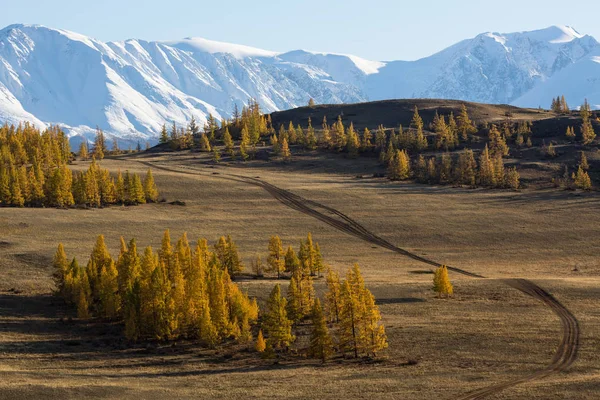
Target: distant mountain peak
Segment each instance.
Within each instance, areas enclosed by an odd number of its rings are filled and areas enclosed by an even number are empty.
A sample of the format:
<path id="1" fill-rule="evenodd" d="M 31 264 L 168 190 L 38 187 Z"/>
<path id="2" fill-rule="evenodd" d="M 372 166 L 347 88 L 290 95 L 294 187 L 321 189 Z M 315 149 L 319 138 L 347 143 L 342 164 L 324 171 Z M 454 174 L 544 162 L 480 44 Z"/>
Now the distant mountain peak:
<path id="1" fill-rule="evenodd" d="M 236 104 L 240 108 L 251 96 L 268 112 L 305 105 L 311 97 L 318 103 L 346 103 L 395 98 L 441 98 L 536 107 L 549 105 L 551 98 L 564 94 L 569 104 L 578 105 L 586 97 L 595 108 L 600 107 L 600 43 L 568 26 L 555 26 L 533 31 L 510 33 L 484 33 L 458 43 L 429 57 L 414 61 L 373 61 L 346 54 L 297 50 L 282 53 L 241 45 L 194 37 L 173 41 L 151 42 L 137 39 L 106 43 L 74 32 L 37 25 L 15 24 L 0 30 L 0 124 L 29 120 L 39 125 L 60 123 L 71 136 L 92 138 L 97 124 L 108 134 L 135 143 L 138 139 L 155 138 L 163 123 L 183 125 L 193 117 L 202 125 L 210 113 L 217 118 L 229 116 Z"/>

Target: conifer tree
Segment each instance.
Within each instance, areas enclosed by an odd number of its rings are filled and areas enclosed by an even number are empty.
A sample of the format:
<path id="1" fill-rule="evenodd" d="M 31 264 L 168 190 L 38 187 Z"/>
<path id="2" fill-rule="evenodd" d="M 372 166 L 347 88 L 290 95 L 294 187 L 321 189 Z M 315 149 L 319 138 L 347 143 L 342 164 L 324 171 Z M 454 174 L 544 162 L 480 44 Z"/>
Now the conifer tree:
<path id="1" fill-rule="evenodd" d="M 207 346 L 211 348 L 215 346 L 218 341 L 219 337 L 218 331 L 215 326 L 212 322 L 210 309 L 207 303 L 202 308 L 202 315 L 200 319 L 200 333 L 199 337 Z"/>
<path id="2" fill-rule="evenodd" d="M 273 151 L 275 154 L 279 154 L 280 152 L 280 146 L 279 141 L 276 135 L 274 134 L 273 134 L 270 139 L 270 142 L 273 149 Z"/>
<path id="3" fill-rule="evenodd" d="M 516 146 L 520 148 L 523 146 L 524 142 L 523 136 L 521 132 L 518 132 L 516 137 L 515 142 Z"/>
<path id="4" fill-rule="evenodd" d="M 503 136 L 500 132 L 495 125 L 492 125 L 490 129 L 489 134 L 490 145 L 489 150 L 492 157 L 494 157 L 499 154 L 503 157 L 509 155 L 509 149 Z"/>
<path id="5" fill-rule="evenodd" d="M 282 157 L 284 160 L 288 160 L 291 158 L 291 154 L 289 146 L 286 138 L 285 137 L 281 143 L 281 148 L 280 152 Z"/>
<path id="6" fill-rule="evenodd" d="M 315 243 L 315 248 L 313 270 L 313 274 L 315 274 L 320 277 L 322 272 L 325 270 L 325 266 L 323 262 L 323 259 L 319 243 Z"/>
<path id="7" fill-rule="evenodd" d="M 408 156 L 405 150 L 397 150 L 395 154 L 390 163 L 389 170 L 389 175 L 391 180 L 404 180 L 410 178 L 410 161 Z"/>
<path id="8" fill-rule="evenodd" d="M 323 117 L 322 128 L 322 132 L 321 141 L 324 146 L 328 148 L 332 148 L 333 144 L 330 132 L 330 128 L 327 122 L 327 120 L 326 116 Z"/>
<path id="9" fill-rule="evenodd" d="M 107 151 L 104 134 L 102 130 L 98 128 L 96 130 L 96 135 L 94 145 L 94 155 L 97 160 L 102 160 L 104 157 Z"/>
<path id="10" fill-rule="evenodd" d="M 214 266 L 212 266 L 209 271 L 208 288 L 208 295 L 210 307 L 210 314 L 212 323 L 218 333 L 219 337 L 226 337 L 229 333 L 230 326 L 229 321 L 229 310 L 227 306 L 226 295 L 226 286 L 223 278 L 223 274 L 226 274 L 226 270 L 220 271 Z"/>
<path id="11" fill-rule="evenodd" d="M 305 145 L 307 149 L 312 150 L 316 149 L 317 145 L 317 136 L 316 138 L 314 127 L 313 129 L 311 119 L 309 116 L 307 130 L 306 141 Z"/>
<path id="12" fill-rule="evenodd" d="M 266 348 L 266 343 L 263 334 L 262 330 L 263 329 L 259 330 L 255 345 L 255 350 L 260 353 L 262 353 L 264 352 Z"/>
<path id="13" fill-rule="evenodd" d="M 159 142 L 162 144 L 167 143 L 169 142 L 169 138 L 166 126 L 166 124 L 163 124 L 161 128 L 161 134 L 160 132 Z"/>
<path id="14" fill-rule="evenodd" d="M 333 137 L 332 139 L 334 147 L 335 147 L 339 150 L 343 149 L 346 145 L 346 139 L 345 128 L 340 115 L 337 120 L 333 127 Z"/>
<path id="15" fill-rule="evenodd" d="M 295 129 L 293 124 L 291 120 L 288 125 L 287 134 L 287 139 L 291 145 L 296 144 L 297 144 L 297 140 L 298 141 L 296 129 Z"/>
<path id="16" fill-rule="evenodd" d="M 225 127 L 225 131 L 223 135 L 223 139 L 225 147 L 226 152 L 230 155 L 229 156 L 233 158 L 235 154 L 234 148 L 234 144 L 228 127 Z"/>
<path id="17" fill-rule="evenodd" d="M 267 302 L 267 310 L 263 318 L 263 327 L 268 335 L 267 342 L 275 349 L 287 348 L 296 339 L 292 334 L 292 322 L 288 318 L 286 308 L 287 301 L 283 296 L 282 298 L 279 285 L 275 285 Z"/>
<path id="18" fill-rule="evenodd" d="M 346 131 L 346 149 L 350 156 L 354 157 L 358 155 L 358 151 L 360 147 L 360 143 L 359 138 L 355 130 L 352 121 L 350 125 Z"/>
<path id="19" fill-rule="evenodd" d="M 470 118 L 465 104 L 462 104 L 460 113 L 457 117 L 457 127 L 462 139 L 467 140 L 469 135 L 476 133 L 477 130 L 474 125 Z"/>
<path id="20" fill-rule="evenodd" d="M 375 137 L 375 145 L 377 150 L 381 152 L 385 150 L 385 148 L 387 140 L 385 132 L 383 125 L 379 125 L 376 132 Z"/>
<path id="21" fill-rule="evenodd" d="M 576 187 L 585 190 L 590 190 L 592 186 L 591 181 L 591 180 L 588 173 L 583 169 L 581 165 L 578 168 L 577 173 L 574 173 L 572 177 Z"/>
<path id="22" fill-rule="evenodd" d="M 77 317 L 80 319 L 89 319 L 90 317 L 89 306 L 87 298 L 83 290 L 82 289 L 79 293 L 79 297 L 77 305 Z"/>
<path id="23" fill-rule="evenodd" d="M 589 164 L 587 160 L 587 158 L 584 151 L 581 151 L 580 153 L 580 157 L 579 164 L 584 171 L 590 170 L 589 169 Z"/>
<path id="24" fill-rule="evenodd" d="M 119 169 L 117 176 L 117 178 L 115 184 L 115 201 L 120 204 L 125 204 L 126 200 L 126 192 L 125 183 L 124 179 L 120 170 Z"/>
<path id="25" fill-rule="evenodd" d="M 130 183 L 128 186 L 128 198 L 132 204 L 146 204 L 146 198 L 143 185 L 139 176 L 135 172 L 131 178 Z"/>
<path id="26" fill-rule="evenodd" d="M 263 271 L 264 268 L 262 262 L 260 255 L 257 255 L 255 259 L 252 263 L 252 271 L 253 271 L 256 278 L 260 278 L 264 276 Z"/>
<path id="27" fill-rule="evenodd" d="M 289 246 L 285 254 L 285 271 L 289 272 L 293 274 L 297 271 L 299 271 L 301 267 L 299 258 L 297 256 L 292 246 Z"/>
<path id="28" fill-rule="evenodd" d="M 574 128 L 569 126 L 568 128 L 567 126 L 566 137 L 570 140 L 574 140 L 576 136 L 574 130 Z"/>
<path id="29" fill-rule="evenodd" d="M 89 156 L 87 144 L 87 141 L 84 140 L 80 145 L 79 152 L 79 156 L 81 160 L 85 161 L 87 160 Z"/>
<path id="30" fill-rule="evenodd" d="M 520 186 L 520 176 L 515 166 L 507 169 L 507 171 L 505 175 L 506 186 L 511 189 L 514 190 L 518 190 Z"/>
<path id="31" fill-rule="evenodd" d="M 121 152 L 119 148 L 118 141 L 119 140 L 115 137 L 113 137 L 113 143 L 112 154 L 120 154 Z M 139 143 L 138 141 L 138 145 L 139 147 Z"/>
<path id="32" fill-rule="evenodd" d="M 246 161 L 249 157 L 249 156 L 248 152 L 250 144 L 250 137 L 248 131 L 248 127 L 244 126 L 241 133 L 241 139 L 239 152 L 242 159 L 242 160 Z"/>
<path id="33" fill-rule="evenodd" d="M 212 148 L 209 140 L 207 136 L 203 133 L 200 137 L 200 147 L 201 151 L 206 152 L 211 152 L 212 150 Z"/>
<path id="34" fill-rule="evenodd" d="M 341 305 L 341 284 L 339 274 L 328 267 L 326 282 L 327 286 L 327 291 L 325 295 L 325 309 L 329 318 L 329 322 L 339 322 Z"/>
<path id="35" fill-rule="evenodd" d="M 592 143 L 596 136 L 592 124 L 590 120 L 591 112 L 591 108 L 586 98 L 582 107 L 581 105 L 580 114 L 582 119 L 581 132 L 582 137 L 582 141 L 584 145 L 588 145 Z"/>
<path id="36" fill-rule="evenodd" d="M 477 164 L 475 160 L 473 151 L 471 149 L 467 149 L 459 155 L 458 168 L 458 180 L 461 184 L 465 185 L 474 186 L 476 182 L 476 172 Z"/>
<path id="37" fill-rule="evenodd" d="M 299 322 L 303 317 L 301 300 L 301 292 L 299 288 L 300 284 L 299 279 L 299 274 L 295 273 L 291 277 L 287 292 L 287 302 L 286 307 L 287 314 L 290 320 L 294 323 Z"/>
<path id="38" fill-rule="evenodd" d="M 220 163 L 221 158 L 221 154 L 219 150 L 216 146 L 213 146 L 213 153 L 212 151 L 213 157 L 213 161 L 218 164 L 219 163 Z"/>
<path id="39" fill-rule="evenodd" d="M 62 243 L 59 243 L 58 247 L 53 260 L 53 278 L 55 285 L 57 289 L 56 293 L 62 296 L 66 295 L 65 294 L 65 281 L 69 267 L 69 263 Z"/>
<path id="40" fill-rule="evenodd" d="M 114 319 L 118 316 L 121 302 L 118 292 L 118 273 L 114 261 L 110 260 L 108 267 L 103 266 L 100 272 L 100 276 L 98 282 L 99 315 L 108 319 Z"/>
<path id="41" fill-rule="evenodd" d="M 311 320 L 312 318 L 312 328 L 309 349 L 309 356 L 311 357 L 320 359 L 324 363 L 333 353 L 333 342 L 326 324 L 326 320 L 319 299 L 316 299 L 313 306 Z"/>
<path id="42" fill-rule="evenodd" d="M 500 155 L 496 155 L 493 160 L 493 176 L 494 186 L 500 188 L 505 184 L 505 170 L 503 160 Z"/>
<path id="43" fill-rule="evenodd" d="M 487 144 L 480 156 L 479 165 L 479 183 L 483 186 L 494 186 L 495 182 L 494 169 L 493 163 L 489 153 Z"/>
<path id="44" fill-rule="evenodd" d="M 355 358 L 358 358 L 360 342 L 362 341 L 359 324 L 361 313 L 361 304 L 358 293 L 351 287 L 350 283 L 347 278 L 341 286 L 341 291 L 340 296 L 341 300 L 340 321 L 340 327 L 339 338 L 341 346 L 345 350 L 353 352 Z"/>
<path id="45" fill-rule="evenodd" d="M 269 267 L 268 272 L 277 272 L 277 278 L 279 279 L 281 274 L 285 269 L 285 257 L 283 249 L 281 239 L 276 235 L 270 238 L 268 249 L 269 251 L 269 255 L 267 261 Z"/>
<path id="46" fill-rule="evenodd" d="M 445 296 L 450 297 L 453 293 L 453 287 L 449 279 L 447 267 L 443 265 L 438 267 L 434 273 L 434 280 L 433 278 L 434 285 L 433 289 L 440 297 Z"/>
<path id="47" fill-rule="evenodd" d="M 157 202 L 159 194 L 156 186 L 154 180 L 151 169 L 148 169 L 143 183 L 144 187 L 144 193 L 146 201 L 150 203 L 153 202 Z"/>
<path id="48" fill-rule="evenodd" d="M 367 151 L 371 149 L 373 145 L 372 141 L 373 137 L 371 131 L 367 128 L 365 126 L 365 128 L 362 135 L 361 146 L 361 150 L 363 151 Z"/>
<path id="49" fill-rule="evenodd" d="M 306 146 L 306 139 L 305 134 L 300 124 L 298 124 L 296 128 L 297 142 L 297 144 L 301 144 L 304 146 Z"/>

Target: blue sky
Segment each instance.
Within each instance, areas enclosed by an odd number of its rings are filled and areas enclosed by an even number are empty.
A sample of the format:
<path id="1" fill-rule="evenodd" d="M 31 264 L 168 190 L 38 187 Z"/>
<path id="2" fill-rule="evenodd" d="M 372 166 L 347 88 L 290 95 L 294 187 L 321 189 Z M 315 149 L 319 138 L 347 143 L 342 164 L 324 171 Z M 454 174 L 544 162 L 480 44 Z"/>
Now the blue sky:
<path id="1" fill-rule="evenodd" d="M 354 54 L 366 58 L 376 60 L 412 60 L 429 55 L 459 41 L 487 31 L 507 32 L 538 29 L 553 25 L 571 25 L 581 33 L 589 34 L 600 40 L 600 0 L 583 0 L 573 3 L 550 0 L 507 0 L 491 2 L 479 0 L 448 1 L 352 0 L 339 1 L 315 0 L 292 1 L 194 0 L 105 0 L 101 1 L 79 0 L 3 0 L 0 6 L 0 27 L 16 23 L 33 23 L 71 30 L 105 41 L 122 40 L 133 38 L 152 40 L 172 40 L 192 36 L 247 45 L 277 51 L 300 49 Z"/>

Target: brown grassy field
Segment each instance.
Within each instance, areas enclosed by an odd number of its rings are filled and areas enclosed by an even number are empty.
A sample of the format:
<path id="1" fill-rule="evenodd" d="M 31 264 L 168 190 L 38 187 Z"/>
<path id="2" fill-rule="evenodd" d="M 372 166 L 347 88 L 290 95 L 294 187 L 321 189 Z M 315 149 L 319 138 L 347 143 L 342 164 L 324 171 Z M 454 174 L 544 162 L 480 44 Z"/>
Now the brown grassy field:
<path id="1" fill-rule="evenodd" d="M 582 329 L 577 361 L 566 371 L 513 387 L 489 398 L 502 399 L 596 399 L 600 390 L 600 313 L 600 267 L 598 238 L 600 233 L 599 194 L 540 189 L 517 192 L 467 189 L 390 182 L 381 178 L 357 178 L 361 173 L 372 171 L 375 160 L 349 160 L 335 156 L 301 158 L 290 164 L 254 162 L 212 166 L 205 155 L 183 152 L 104 160 L 103 167 L 142 172 L 148 167 L 138 161 L 153 163 L 155 178 L 167 202 L 136 207 L 75 210 L 0 208 L 0 398 L 300 398 L 454 399 L 479 388 L 515 379 L 542 369 L 549 365 L 562 337 L 559 318 L 542 303 L 504 284 L 503 278 L 528 278 L 550 292 L 576 316 Z M 162 232 L 169 227 L 174 238 L 186 231 L 191 239 L 206 237 L 212 242 L 221 235 L 231 233 L 248 265 L 257 252 L 264 256 L 270 235 L 279 234 L 285 244 L 297 245 L 309 230 L 322 249 L 326 262 L 342 272 L 357 262 L 378 301 L 389 338 L 389 349 L 377 360 L 333 360 L 325 365 L 297 357 L 266 361 L 241 346 L 206 350 L 188 342 L 129 346 L 122 338 L 120 325 L 76 320 L 73 312 L 51 296 L 50 262 L 58 242 L 63 242 L 69 255 L 85 262 L 98 233 L 104 233 L 112 252 L 117 254 L 120 236 L 137 237 L 139 245 L 159 246 Z M 437 299 L 431 290 L 431 267 L 342 232 L 310 216 L 287 207 L 258 186 L 227 179 L 227 173 L 254 177 L 341 211 L 391 243 L 422 256 L 489 277 L 481 280 L 451 273 L 456 295 L 450 300 Z M 274 280 L 243 280 L 240 285 L 263 301 Z M 185 201 L 185 207 L 167 204 L 174 200 Z M 87 163 L 77 162 L 73 168 L 85 168 Z M 323 281 L 317 281 L 317 291 L 323 291 Z"/>

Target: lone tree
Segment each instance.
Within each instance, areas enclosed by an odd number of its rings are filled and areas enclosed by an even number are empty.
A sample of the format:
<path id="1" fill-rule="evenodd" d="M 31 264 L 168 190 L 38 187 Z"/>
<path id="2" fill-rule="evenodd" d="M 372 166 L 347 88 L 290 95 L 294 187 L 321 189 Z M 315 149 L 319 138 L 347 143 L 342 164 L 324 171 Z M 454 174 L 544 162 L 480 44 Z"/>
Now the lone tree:
<path id="1" fill-rule="evenodd" d="M 433 280 L 434 284 L 433 290 L 437 293 L 439 297 L 443 296 L 450 297 L 453 293 L 453 287 L 449 279 L 447 267 L 444 264 L 436 269 Z"/>

